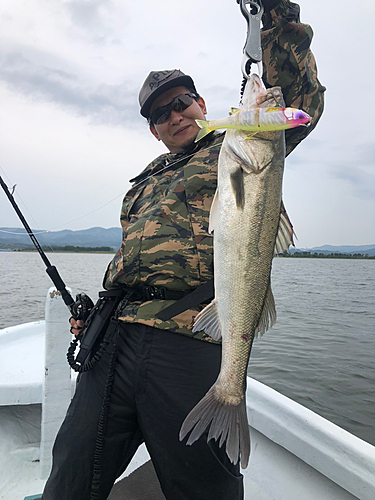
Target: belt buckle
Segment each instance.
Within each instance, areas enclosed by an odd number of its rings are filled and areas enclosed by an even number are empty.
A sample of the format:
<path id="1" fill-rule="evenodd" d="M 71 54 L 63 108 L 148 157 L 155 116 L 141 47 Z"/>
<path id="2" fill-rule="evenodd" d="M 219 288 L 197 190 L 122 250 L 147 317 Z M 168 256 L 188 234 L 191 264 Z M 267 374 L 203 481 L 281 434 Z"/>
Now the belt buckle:
<path id="1" fill-rule="evenodd" d="M 129 296 L 127 293 L 120 301 L 115 310 L 114 315 L 115 319 L 117 319 L 122 315 L 123 311 L 127 305 L 129 301 Z"/>
<path id="2" fill-rule="evenodd" d="M 147 301 L 150 300 L 157 299 L 164 300 L 165 298 L 165 294 L 166 288 L 164 287 L 147 286 L 143 288 L 145 292 L 145 297 Z"/>

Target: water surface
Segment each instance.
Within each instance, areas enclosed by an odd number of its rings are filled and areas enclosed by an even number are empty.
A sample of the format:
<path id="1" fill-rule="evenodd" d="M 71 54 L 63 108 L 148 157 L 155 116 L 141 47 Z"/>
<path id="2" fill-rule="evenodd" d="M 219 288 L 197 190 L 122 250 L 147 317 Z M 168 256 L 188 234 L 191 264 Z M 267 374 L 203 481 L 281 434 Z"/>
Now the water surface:
<path id="1" fill-rule="evenodd" d="M 300 403 L 359 437 L 375 445 L 375 392 L 374 369 L 375 331 L 375 260 L 293 259 L 276 258 L 273 263 L 272 284 L 278 315 L 276 325 L 254 344 L 249 366 L 249 375 Z M 51 284 L 42 261 L 37 253 L 0 252 L 0 328 L 27 322 L 43 319 L 46 294 Z M 56 265 L 66 285 L 71 287 L 74 294 L 84 290 L 95 300 L 100 289 L 104 272 L 112 256 L 108 254 L 48 254 L 52 264 Z"/>

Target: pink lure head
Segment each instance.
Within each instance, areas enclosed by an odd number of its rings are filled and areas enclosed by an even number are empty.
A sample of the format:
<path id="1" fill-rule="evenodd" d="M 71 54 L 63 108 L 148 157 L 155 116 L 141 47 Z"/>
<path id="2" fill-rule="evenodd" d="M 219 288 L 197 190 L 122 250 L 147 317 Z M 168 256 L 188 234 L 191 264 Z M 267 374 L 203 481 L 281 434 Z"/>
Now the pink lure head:
<path id="1" fill-rule="evenodd" d="M 295 127 L 299 125 L 304 125 L 308 126 L 311 120 L 311 119 L 310 115 L 303 111 L 295 108 L 285 108 L 284 110 L 284 114 L 287 119 L 288 123 L 291 127 Z"/>

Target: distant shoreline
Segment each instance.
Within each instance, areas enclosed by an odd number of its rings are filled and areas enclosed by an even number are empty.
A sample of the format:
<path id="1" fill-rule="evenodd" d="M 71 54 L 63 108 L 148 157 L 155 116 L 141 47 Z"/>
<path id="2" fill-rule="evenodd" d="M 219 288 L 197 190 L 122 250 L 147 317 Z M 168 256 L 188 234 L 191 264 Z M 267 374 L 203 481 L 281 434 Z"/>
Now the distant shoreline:
<path id="1" fill-rule="evenodd" d="M 286 253 L 277 255 L 278 258 L 288 258 L 331 259 L 370 260 L 375 260 L 375 256 L 370 256 L 366 254 L 361 254 L 357 253 L 351 254 L 347 254 L 335 252 L 334 253 L 326 254 L 315 252 L 314 253 L 297 251 L 291 254 Z M 41 247 L 45 253 L 52 253 L 56 252 L 61 253 L 78 253 L 101 254 L 115 254 L 117 251 L 109 247 L 85 247 L 73 246 L 55 247 Z M 0 248 L 0 252 L 17 252 L 21 253 L 28 252 L 37 252 L 37 250 L 33 248 L 9 249 L 11 248 Z"/>
<path id="2" fill-rule="evenodd" d="M 307 252 L 294 252 L 293 254 L 289 254 L 285 252 L 286 253 L 277 255 L 277 257 L 284 258 L 310 258 L 314 259 L 318 258 L 329 259 L 349 259 L 353 260 L 354 259 L 358 260 L 359 259 L 366 260 L 371 259 L 375 259 L 375 256 L 371 256 L 364 254 L 345 254 L 336 252 L 330 254 L 326 254 L 314 252 L 315 253 Z"/>

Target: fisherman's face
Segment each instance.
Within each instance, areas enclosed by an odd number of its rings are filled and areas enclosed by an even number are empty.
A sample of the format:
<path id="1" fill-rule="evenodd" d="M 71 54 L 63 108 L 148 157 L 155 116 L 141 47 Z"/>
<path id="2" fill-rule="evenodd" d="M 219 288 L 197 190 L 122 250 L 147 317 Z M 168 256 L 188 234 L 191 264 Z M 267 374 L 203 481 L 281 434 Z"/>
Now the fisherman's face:
<path id="1" fill-rule="evenodd" d="M 200 129 L 195 120 L 197 119 L 204 120 L 207 111 L 204 100 L 200 97 L 197 102 L 195 99 L 191 105 L 183 111 L 177 111 L 171 110 L 169 118 L 164 123 L 157 125 L 152 124 L 150 127 L 152 134 L 160 141 L 162 141 L 171 153 L 178 153 L 186 151 L 193 143 Z M 175 87 L 160 95 L 153 103 L 151 109 L 151 113 L 160 107 L 169 104 L 177 95 L 185 94 L 189 92 L 185 87 Z"/>

